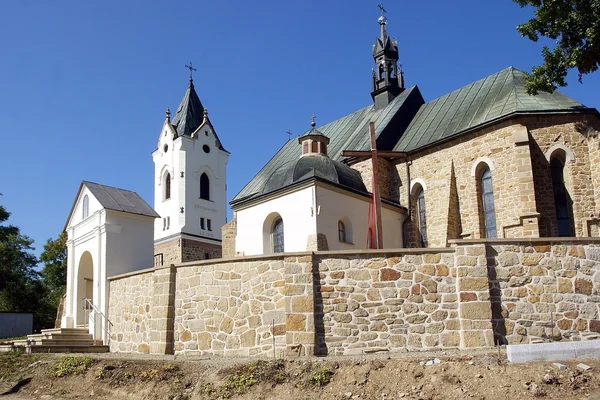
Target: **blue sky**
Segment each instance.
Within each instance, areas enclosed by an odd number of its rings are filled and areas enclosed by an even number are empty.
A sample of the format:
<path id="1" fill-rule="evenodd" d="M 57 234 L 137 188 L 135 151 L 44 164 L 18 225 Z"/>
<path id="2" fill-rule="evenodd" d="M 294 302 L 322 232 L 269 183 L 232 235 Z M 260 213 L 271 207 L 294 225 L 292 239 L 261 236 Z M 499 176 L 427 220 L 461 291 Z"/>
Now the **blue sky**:
<path id="1" fill-rule="evenodd" d="M 35 240 L 37 255 L 48 238 L 57 236 L 62 230 L 80 182 L 84 179 L 136 191 L 152 205 L 153 198 L 153 166 L 150 154 L 155 148 L 166 107 L 176 108 L 187 87 L 188 72 L 183 66 L 191 60 L 196 68 L 194 83 L 224 146 L 231 152 L 227 174 L 229 200 L 241 189 L 287 139 L 287 129 L 298 135 L 310 127 L 310 114 L 316 113 L 318 126 L 370 104 L 371 47 L 379 30 L 377 1 L 356 0 L 302 1 L 164 1 L 68 0 L 54 1 L 8 0 L 4 3 L 0 26 L 0 44 L 4 54 L 0 63 L 0 120 L 2 127 L 3 154 L 0 159 L 0 201 L 12 214 L 10 221 Z M 418 85 L 427 101 L 512 65 L 525 70 L 541 62 L 541 45 L 520 37 L 515 26 L 531 17 L 532 9 L 521 9 L 510 0 L 425 0 L 417 2 L 387 1 L 389 36 L 397 37 L 407 86 Z M 599 108 L 600 74 L 586 76 L 582 86 L 571 72 L 569 86 L 561 91 L 590 107 Z"/>

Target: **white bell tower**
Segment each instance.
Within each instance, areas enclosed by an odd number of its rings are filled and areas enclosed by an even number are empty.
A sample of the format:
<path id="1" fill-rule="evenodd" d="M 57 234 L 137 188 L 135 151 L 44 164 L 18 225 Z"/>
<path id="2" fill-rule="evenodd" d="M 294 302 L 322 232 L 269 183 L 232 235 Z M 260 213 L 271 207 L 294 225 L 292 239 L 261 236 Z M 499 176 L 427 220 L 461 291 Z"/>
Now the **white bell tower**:
<path id="1" fill-rule="evenodd" d="M 210 258 L 221 258 L 221 228 L 226 222 L 226 170 L 229 154 L 223 147 L 196 92 L 191 75 L 189 85 L 173 119 L 168 107 L 156 150 L 152 154 L 155 169 L 154 178 L 154 209 L 161 217 L 156 219 L 154 230 L 155 265 L 167 265 Z"/>

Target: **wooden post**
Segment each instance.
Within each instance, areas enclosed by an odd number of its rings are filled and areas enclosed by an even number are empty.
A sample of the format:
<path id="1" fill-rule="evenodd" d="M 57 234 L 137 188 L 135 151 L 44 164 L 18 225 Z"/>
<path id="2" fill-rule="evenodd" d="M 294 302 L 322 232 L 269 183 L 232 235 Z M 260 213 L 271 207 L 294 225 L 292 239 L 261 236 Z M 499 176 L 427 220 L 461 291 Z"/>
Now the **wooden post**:
<path id="1" fill-rule="evenodd" d="M 375 248 L 379 249 L 383 249 L 383 233 L 382 229 L 381 200 L 379 185 L 378 162 L 378 156 L 376 143 L 374 122 L 370 122 L 369 125 L 370 140 L 371 144 L 372 176 L 372 190 L 374 198 L 375 218 L 375 232 L 376 244 Z"/>

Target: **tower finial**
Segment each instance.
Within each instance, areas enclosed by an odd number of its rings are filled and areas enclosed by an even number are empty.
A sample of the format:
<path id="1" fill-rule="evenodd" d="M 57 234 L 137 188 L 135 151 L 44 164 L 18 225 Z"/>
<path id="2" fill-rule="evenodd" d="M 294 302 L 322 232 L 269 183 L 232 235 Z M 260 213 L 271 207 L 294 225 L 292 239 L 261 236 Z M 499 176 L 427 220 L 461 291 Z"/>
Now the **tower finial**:
<path id="1" fill-rule="evenodd" d="M 171 114 L 170 109 L 168 106 L 166 109 L 166 118 L 169 122 L 170 120 Z"/>
<path id="2" fill-rule="evenodd" d="M 311 125 L 314 129 L 316 127 L 315 118 L 316 118 L 315 114 L 312 114 L 311 119 Z"/>
<path id="3" fill-rule="evenodd" d="M 194 81 L 193 80 L 193 71 L 197 71 L 197 69 L 193 67 L 193 65 L 191 61 L 190 61 L 188 66 L 187 64 L 184 66 L 190 70 L 190 82 Z"/>
<path id="4" fill-rule="evenodd" d="M 387 22 L 385 15 L 387 12 L 384 7 L 383 3 L 379 3 L 378 6 L 378 7 L 380 10 L 381 15 L 380 16 L 378 19 L 379 24 L 382 25 L 386 24 Z"/>

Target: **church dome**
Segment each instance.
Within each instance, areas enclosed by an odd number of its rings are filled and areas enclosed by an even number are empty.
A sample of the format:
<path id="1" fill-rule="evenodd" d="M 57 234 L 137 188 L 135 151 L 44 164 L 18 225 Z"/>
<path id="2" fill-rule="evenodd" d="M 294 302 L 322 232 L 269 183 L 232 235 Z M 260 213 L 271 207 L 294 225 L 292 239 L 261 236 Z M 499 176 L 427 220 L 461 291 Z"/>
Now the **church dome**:
<path id="1" fill-rule="evenodd" d="M 263 188 L 262 194 L 269 193 L 283 188 L 304 180 L 312 178 L 318 178 L 351 190 L 368 193 L 366 188 L 362 180 L 360 173 L 341 162 L 333 160 L 326 156 L 316 153 L 305 155 L 294 161 L 286 164 L 274 172 L 267 180 Z"/>

